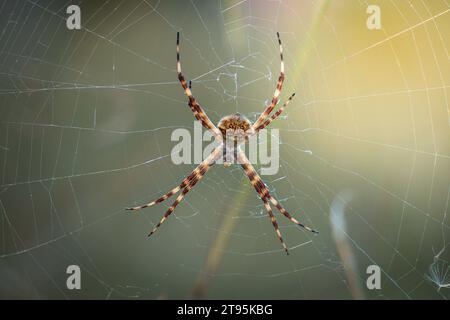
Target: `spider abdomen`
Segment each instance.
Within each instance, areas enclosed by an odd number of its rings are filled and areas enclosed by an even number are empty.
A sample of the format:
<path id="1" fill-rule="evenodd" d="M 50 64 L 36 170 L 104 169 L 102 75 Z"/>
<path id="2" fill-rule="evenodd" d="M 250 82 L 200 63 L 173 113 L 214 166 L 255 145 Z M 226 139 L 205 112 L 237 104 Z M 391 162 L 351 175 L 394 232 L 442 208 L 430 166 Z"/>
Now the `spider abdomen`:
<path id="1" fill-rule="evenodd" d="M 252 128 L 251 122 L 244 116 L 243 116 L 238 113 L 226 116 L 221 119 L 218 124 L 218 127 L 222 134 L 225 140 L 227 137 L 235 139 L 245 138 L 245 136 L 249 134 L 249 132 Z"/>

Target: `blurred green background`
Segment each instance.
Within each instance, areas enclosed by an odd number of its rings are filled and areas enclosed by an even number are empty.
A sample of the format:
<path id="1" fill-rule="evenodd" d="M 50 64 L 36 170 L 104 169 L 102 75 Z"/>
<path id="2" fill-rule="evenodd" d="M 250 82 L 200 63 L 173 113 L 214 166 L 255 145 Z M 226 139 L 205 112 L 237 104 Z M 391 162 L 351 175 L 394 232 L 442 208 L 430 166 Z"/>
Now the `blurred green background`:
<path id="1" fill-rule="evenodd" d="M 327 299 L 448 299 L 450 295 L 450 247 L 449 188 L 450 183 L 449 76 L 450 15 L 448 1 L 254 1 L 247 0 L 135 1 L 9 1 L 0 3 L 0 297 L 43 299 L 176 299 L 180 298 Z M 152 238 L 146 236 L 166 211 L 171 201 L 133 214 L 123 208 L 147 202 L 170 190 L 192 171 L 195 165 L 174 165 L 169 156 L 175 143 L 169 139 L 174 128 L 193 129 L 194 118 L 175 75 L 175 32 L 181 31 L 182 66 L 187 80 L 193 80 L 193 92 L 214 122 L 237 111 L 255 120 L 273 94 L 279 70 L 279 56 L 275 33 L 279 31 L 284 45 L 286 78 L 281 102 L 295 91 L 296 97 L 273 127 L 281 130 L 280 169 L 277 175 L 262 177 L 271 191 L 294 216 L 321 231 L 317 237 L 298 229 L 277 212 L 277 218 L 291 255 L 285 256 L 260 200 L 239 167 L 214 166 Z M 81 266 L 82 290 L 66 289 L 66 267 L 73 264 Z M 66 7 L 77 3 L 81 9 L 81 30 L 66 29 Z M 366 26 L 368 4 L 381 6 L 381 30 L 369 30 Z M 375 264 L 381 268 L 381 290 L 366 289 L 367 267 Z"/>

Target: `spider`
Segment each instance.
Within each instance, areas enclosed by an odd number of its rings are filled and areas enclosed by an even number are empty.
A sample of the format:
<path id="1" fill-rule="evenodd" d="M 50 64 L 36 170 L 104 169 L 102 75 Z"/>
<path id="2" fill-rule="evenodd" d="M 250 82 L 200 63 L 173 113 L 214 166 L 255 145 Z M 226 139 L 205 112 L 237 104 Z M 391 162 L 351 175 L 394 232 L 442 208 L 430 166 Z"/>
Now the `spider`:
<path id="1" fill-rule="evenodd" d="M 250 136 L 257 135 L 260 130 L 266 127 L 282 113 L 284 109 L 294 97 L 295 93 L 291 95 L 285 103 L 276 112 L 269 116 L 277 104 L 285 77 L 283 55 L 283 51 L 279 33 L 277 33 L 281 62 L 279 79 L 273 97 L 270 104 L 253 124 L 244 116 L 237 113 L 223 117 L 216 127 L 211 121 L 192 94 L 191 87 L 191 83 L 187 84 L 181 70 L 179 42 L 180 36 L 178 31 L 176 48 L 177 56 L 177 70 L 178 78 L 188 98 L 188 104 L 195 117 L 206 129 L 210 130 L 219 144 L 203 162 L 199 165 L 177 186 L 161 197 L 150 203 L 140 206 L 128 208 L 126 210 L 138 210 L 146 208 L 158 203 L 162 202 L 182 190 L 174 202 L 167 211 L 160 221 L 149 234 L 150 237 L 164 222 L 168 218 L 185 196 L 202 178 L 221 156 L 232 153 L 234 158 L 240 165 L 261 199 L 275 229 L 277 236 L 286 252 L 289 256 L 289 252 L 280 232 L 277 221 L 272 211 L 271 204 L 275 206 L 285 217 L 295 224 L 304 229 L 317 234 L 318 232 L 303 224 L 298 221 L 285 210 L 278 200 L 273 197 L 264 183 L 244 153 L 238 146 L 246 142 Z M 231 165 L 227 158 L 226 166 Z"/>

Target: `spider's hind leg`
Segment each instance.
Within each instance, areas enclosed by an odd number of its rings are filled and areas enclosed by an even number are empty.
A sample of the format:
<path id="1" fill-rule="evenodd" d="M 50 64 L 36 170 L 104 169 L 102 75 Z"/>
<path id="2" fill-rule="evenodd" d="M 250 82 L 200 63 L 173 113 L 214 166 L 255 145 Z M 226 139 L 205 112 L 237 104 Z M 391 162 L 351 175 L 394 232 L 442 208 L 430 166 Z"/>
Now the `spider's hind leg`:
<path id="1" fill-rule="evenodd" d="M 183 199 L 186 194 L 200 181 L 213 164 L 214 165 L 220 150 L 216 148 L 206 160 L 195 169 L 193 173 L 193 177 L 192 177 L 174 202 L 157 225 L 155 226 L 149 234 L 150 237 L 155 232 L 173 212 L 177 206 Z"/>
<path id="2" fill-rule="evenodd" d="M 265 207 L 268 214 L 275 229 L 277 236 L 279 239 L 287 255 L 289 255 L 289 252 L 287 247 L 283 239 L 277 222 L 275 217 L 269 204 L 265 198 L 262 198 Z"/>
<path id="3" fill-rule="evenodd" d="M 175 201 L 167 211 L 163 217 L 160 221 L 152 230 L 149 234 L 148 236 L 151 236 L 162 224 L 171 214 L 175 209 L 176 207 L 182 200 L 186 194 L 201 178 L 202 177 L 194 179 L 183 189 L 183 191 L 179 195 Z"/>
<path id="4" fill-rule="evenodd" d="M 276 207 L 280 212 L 281 213 L 292 222 L 297 225 L 304 229 L 313 233 L 318 234 L 319 232 L 301 223 L 289 214 L 281 205 L 276 199 L 269 194 L 267 194 L 266 197 L 272 204 L 276 206 Z"/>
<path id="5" fill-rule="evenodd" d="M 160 203 L 164 201 L 181 190 L 183 188 L 190 182 L 195 175 L 195 171 L 194 171 L 186 178 L 185 178 L 181 184 L 162 196 L 156 200 L 141 206 L 131 207 L 125 209 L 127 210 L 134 211 L 143 209 L 154 205 L 155 204 Z"/>
<path id="6" fill-rule="evenodd" d="M 290 215 L 273 196 L 270 195 L 269 191 L 256 171 L 244 154 L 241 151 L 238 155 L 241 166 L 260 197 L 264 202 L 270 201 L 284 216 L 297 225 L 302 228 L 313 233 L 318 234 L 319 232 L 301 223 Z"/>
<path id="7" fill-rule="evenodd" d="M 189 185 L 191 181 L 195 179 L 202 170 L 204 170 L 205 166 L 209 166 L 208 161 L 211 161 L 212 158 L 216 157 L 215 153 L 218 151 L 214 151 L 214 156 L 210 155 L 210 157 L 208 158 L 201 164 L 195 169 L 191 172 L 191 174 L 184 179 L 180 185 L 174 188 L 170 191 L 156 200 L 154 201 L 141 206 L 126 208 L 126 210 L 129 210 L 134 211 L 143 209 L 164 201 L 173 195 L 177 193 L 182 189 Z"/>

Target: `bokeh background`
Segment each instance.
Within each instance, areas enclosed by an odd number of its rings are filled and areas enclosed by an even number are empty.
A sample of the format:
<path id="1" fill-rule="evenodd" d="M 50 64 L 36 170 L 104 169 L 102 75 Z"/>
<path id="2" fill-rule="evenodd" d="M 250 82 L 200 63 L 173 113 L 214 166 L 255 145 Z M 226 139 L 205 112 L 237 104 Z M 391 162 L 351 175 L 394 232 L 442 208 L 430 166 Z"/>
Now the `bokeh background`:
<path id="1" fill-rule="evenodd" d="M 328 299 L 449 299 L 450 224 L 449 203 L 450 167 L 450 66 L 449 62 L 450 18 L 448 0 L 355 1 L 295 0 L 85 1 L 9 1 L 0 1 L 0 298 L 45 299 L 177 299 L 181 298 Z M 159 221 L 171 201 L 133 214 L 122 209 L 152 200 L 180 182 L 196 165 L 173 165 L 170 155 L 174 144 L 169 137 L 175 128 L 193 129 L 194 119 L 175 74 L 175 43 L 177 31 L 181 31 L 182 64 L 186 78 L 193 81 L 193 92 L 215 123 L 224 115 L 238 111 L 254 121 L 273 94 L 279 70 L 279 56 L 275 33 L 279 31 L 284 45 L 286 77 L 282 101 L 295 91 L 297 96 L 273 127 L 281 130 L 280 169 L 276 176 L 262 176 L 266 184 L 292 214 L 320 231 L 318 237 L 298 229 L 277 212 L 278 221 L 292 255 L 285 256 L 262 204 L 239 167 L 214 166 L 152 238 L 147 238 L 148 231 Z M 75 264 L 82 268 L 82 290 L 66 289 L 66 267 Z M 81 9 L 81 30 L 66 29 L 66 7 L 77 3 Z M 369 30 L 366 25 L 368 4 L 381 6 L 381 30 Z M 381 267 L 381 290 L 371 290 L 366 287 L 368 265 Z"/>

